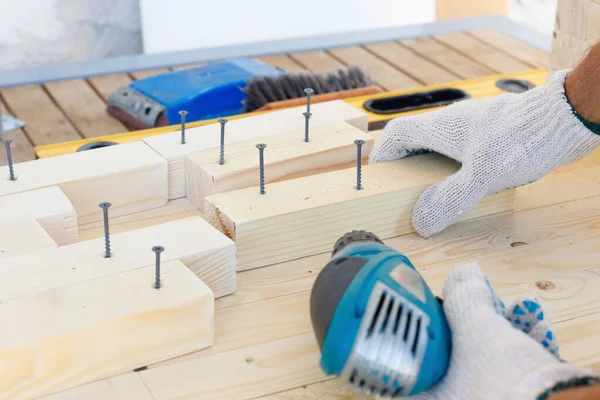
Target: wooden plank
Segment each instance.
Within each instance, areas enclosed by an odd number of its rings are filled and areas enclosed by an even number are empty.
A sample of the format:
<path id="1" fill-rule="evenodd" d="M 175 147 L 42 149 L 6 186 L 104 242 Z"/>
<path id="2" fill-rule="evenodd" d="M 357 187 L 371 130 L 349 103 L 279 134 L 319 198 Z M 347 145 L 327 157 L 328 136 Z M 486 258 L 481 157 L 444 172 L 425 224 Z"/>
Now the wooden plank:
<path id="1" fill-rule="evenodd" d="M 126 74 L 113 74 L 111 75 L 103 75 L 91 77 L 87 79 L 89 83 L 100 95 L 106 102 L 110 94 L 118 90 L 119 88 L 128 86 L 132 81 L 131 77 Z"/>
<path id="2" fill-rule="evenodd" d="M 130 75 L 134 80 L 140 80 L 153 76 L 169 72 L 170 70 L 167 68 L 157 68 L 159 69 L 154 69 L 138 71 L 131 72 Z"/>
<path id="3" fill-rule="evenodd" d="M 108 400 L 154 400 L 138 373 L 132 372 L 115 376 L 63 391 L 46 396 L 41 397 L 40 400 Z"/>
<path id="4" fill-rule="evenodd" d="M 444 68 L 446 68 L 454 74 L 464 79 L 470 79 L 489 76 L 494 74 L 494 71 L 480 64 L 450 48 L 441 43 L 436 41 L 431 38 L 425 37 L 400 41 L 399 44 L 406 47 L 430 60 Z"/>
<path id="5" fill-rule="evenodd" d="M 237 269 L 241 271 L 331 250 L 331 245 L 345 232 L 357 229 L 364 229 L 386 238 L 414 232 L 410 219 L 413 206 L 420 194 L 430 185 L 456 172 L 458 168 L 455 162 L 435 154 L 428 154 L 387 163 L 368 164 L 362 168 L 364 190 L 356 190 L 356 169 L 349 169 L 274 183 L 266 187 L 266 195 L 261 195 L 255 187 L 211 196 L 206 198 L 205 219 L 235 241 L 237 253 Z M 511 210 L 514 199 L 514 189 L 485 198 L 472 212 L 466 214 L 464 218 L 469 219 Z"/>
<path id="6" fill-rule="evenodd" d="M 590 0 L 558 0 L 557 3 L 555 23 L 556 21 L 555 31 L 585 40 L 588 38 L 588 32 L 589 10 L 592 3 Z"/>
<path id="7" fill-rule="evenodd" d="M 205 63 L 198 63 L 196 64 L 189 64 L 172 67 L 171 66 L 171 70 L 175 71 L 186 70 L 188 69 L 200 67 L 206 65 Z"/>
<path id="8" fill-rule="evenodd" d="M 235 247 L 233 242 L 220 233 L 199 217 L 192 217 L 142 229 L 111 235 L 111 258 L 104 258 L 104 238 L 97 239 L 12 258 L 0 263 L 0 270 L 6 278 L 0 282 L 0 302 L 6 301 L 105 276 L 116 274 L 154 264 L 156 255 L 151 251 L 152 247 L 159 245 L 166 249 L 160 258 L 165 262 L 179 260 L 184 264 L 214 292 L 217 298 L 233 292 L 236 288 L 235 265 Z"/>
<path id="9" fill-rule="evenodd" d="M 471 35 L 491 46 L 529 65 L 534 68 L 549 68 L 549 54 L 517 39 L 516 38 L 496 29 L 487 28 L 466 32 Z"/>
<path id="10" fill-rule="evenodd" d="M 8 196 L 4 196 L 0 197 L 0 222 L 8 222 L 23 219 L 34 218 L 59 246 L 75 243 L 78 239 L 78 226 L 77 215 L 73 206 L 65 194 L 57 187 L 50 187 L 42 189 L 29 191 Z"/>
<path id="11" fill-rule="evenodd" d="M 142 140 L 168 161 L 169 169 L 169 200 L 186 197 L 185 156 L 198 151 L 220 145 L 220 123 L 214 123 L 209 125 L 186 129 L 186 145 L 181 145 L 181 134 L 177 131 L 145 138 Z M 250 117 L 232 120 L 227 123 L 225 139 L 226 145 L 226 154 L 228 145 L 237 141 L 254 139 L 297 130 L 304 129 L 305 120 L 302 114 L 305 110 L 305 106 L 301 106 L 257 115 Z M 311 106 L 310 128 L 344 121 L 366 132 L 368 124 L 368 116 L 363 112 L 340 100 L 315 104 Z"/>
<path id="12" fill-rule="evenodd" d="M 99 203 L 107 201 L 111 203 L 110 215 L 119 216 L 167 204 L 167 165 L 165 160 L 143 143 L 137 142 L 107 147 L 88 152 L 67 154 L 59 157 L 55 157 L 16 164 L 14 168 L 16 177 L 16 181 L 0 180 L 0 197 L 51 186 L 59 186 L 73 204 L 81 224 L 102 219 L 102 210 L 98 207 Z M 0 175 L 7 175 L 7 167 L 0 167 Z"/>
<path id="13" fill-rule="evenodd" d="M 223 165 L 219 164 L 219 148 L 216 147 L 186 156 L 186 179 L 188 199 L 200 209 L 204 209 L 205 198 L 210 195 L 250 187 L 257 185 L 259 174 L 259 162 L 255 143 L 267 143 L 264 165 L 266 171 L 265 182 L 269 183 L 286 179 L 299 173 L 305 176 L 317 174 L 330 170 L 347 168 L 356 162 L 357 152 L 354 140 L 363 140 L 365 143 L 362 150 L 366 160 L 374 142 L 373 137 L 345 122 L 338 124 L 318 126 L 311 129 L 309 143 L 304 142 L 304 130 L 287 133 L 264 138 L 258 138 L 252 141 L 243 141 L 230 144 L 227 148 L 226 161 Z"/>
<path id="14" fill-rule="evenodd" d="M 461 78 L 454 74 L 412 51 L 404 47 L 395 42 L 383 42 L 364 46 L 370 51 L 386 61 L 409 75 L 423 84 L 430 85 L 456 81 Z"/>
<path id="15" fill-rule="evenodd" d="M 0 260 L 6 259 L 16 255 L 32 252 L 45 249 L 54 248 L 57 246 L 55 242 L 36 220 L 32 218 L 17 220 L 0 222 Z"/>
<path id="16" fill-rule="evenodd" d="M 40 85 L 27 85 L 0 89 L 0 94 L 4 99 L 9 109 L 13 112 L 16 117 L 25 121 L 26 125 L 23 129 L 31 140 L 34 146 L 46 145 L 56 143 L 81 139 L 82 137 L 48 94 Z"/>
<path id="17" fill-rule="evenodd" d="M 34 149 L 30 141 L 22 127 L 3 134 L 0 138 L 0 140 L 12 140 L 11 149 L 11 155 L 13 163 L 16 163 L 28 161 L 35 159 L 35 154 Z M 0 95 L 0 118 L 2 114 L 14 116 L 7 107 L 6 107 Z M 4 146 L 0 150 L 0 166 L 7 165 L 8 161 L 6 152 Z"/>
<path id="18" fill-rule="evenodd" d="M 27 399 L 52 393 L 204 348 L 213 345 L 214 296 L 210 289 L 178 260 L 161 264 L 161 289 L 154 289 L 154 265 L 75 284 L 7 302 L 0 305 L 0 317 L 11 323 L 0 331 L 0 359 L 4 366 L 0 394 L 6 398 Z"/>
<path id="19" fill-rule="evenodd" d="M 508 0 L 488 0 L 484 1 L 474 0 L 437 0 L 436 11 L 437 20 L 443 20 L 470 17 L 483 16 L 497 14 L 504 15 L 508 15 Z"/>
<path id="20" fill-rule="evenodd" d="M 117 120 L 110 116 L 106 111 L 106 104 L 102 98 L 98 95 L 86 81 L 82 79 L 73 79 L 75 80 L 58 81 L 45 83 L 45 86 L 49 93 L 62 109 L 84 138 L 90 138 L 126 132 L 128 131 L 126 127 Z"/>
<path id="21" fill-rule="evenodd" d="M 346 47 L 342 48 L 337 48 L 328 50 L 329 53 L 338 59 L 349 65 L 356 65 L 362 68 L 371 75 L 372 79 L 381 87 L 388 90 L 399 90 L 412 88 L 421 86 L 421 83 L 395 68 L 391 65 L 370 53 L 362 47 Z"/>
<path id="22" fill-rule="evenodd" d="M 483 65 L 496 72 L 501 74 L 521 72 L 531 69 L 528 65 L 475 39 L 467 34 L 462 32 L 439 35 L 435 36 L 435 39 Z"/>
<path id="23" fill-rule="evenodd" d="M 345 67 L 345 64 L 324 51 L 321 50 L 315 51 L 292 53 L 288 56 L 298 63 L 304 66 L 311 71 L 319 73 L 327 72 Z"/>
<path id="24" fill-rule="evenodd" d="M 304 385 L 298 388 L 269 395 L 260 398 L 260 400 L 313 400 L 317 399 L 338 400 L 372 400 L 373 397 L 362 392 L 353 387 L 349 386 L 343 379 L 331 379 L 329 380 L 309 385 Z"/>
<path id="25" fill-rule="evenodd" d="M 290 72 L 292 73 L 297 72 L 306 71 L 306 68 L 298 62 L 293 59 L 285 54 L 279 54 L 277 55 L 272 55 L 256 57 L 254 58 L 260 61 L 273 67 L 280 68 L 284 69 L 286 72 Z"/>

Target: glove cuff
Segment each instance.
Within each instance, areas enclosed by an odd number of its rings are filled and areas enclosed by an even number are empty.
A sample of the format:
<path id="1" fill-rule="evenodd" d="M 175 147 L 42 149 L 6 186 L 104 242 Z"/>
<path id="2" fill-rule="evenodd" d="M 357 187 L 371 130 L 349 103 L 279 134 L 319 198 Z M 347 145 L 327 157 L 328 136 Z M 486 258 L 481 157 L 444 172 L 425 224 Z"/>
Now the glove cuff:
<path id="1" fill-rule="evenodd" d="M 542 400 L 561 388 L 565 389 L 568 387 L 575 387 L 577 383 L 592 381 L 596 378 L 593 371 L 575 366 L 570 364 L 560 362 L 547 365 L 525 376 L 520 385 L 516 387 L 514 394 L 511 399 L 518 400 Z M 571 386 L 566 386 L 568 382 Z"/>

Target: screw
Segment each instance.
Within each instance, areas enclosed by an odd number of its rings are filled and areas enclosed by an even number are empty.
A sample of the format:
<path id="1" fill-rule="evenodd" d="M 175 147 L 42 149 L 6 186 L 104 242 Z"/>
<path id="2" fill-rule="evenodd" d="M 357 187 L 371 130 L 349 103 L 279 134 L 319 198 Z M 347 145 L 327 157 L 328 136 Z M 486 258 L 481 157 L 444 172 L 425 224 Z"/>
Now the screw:
<path id="1" fill-rule="evenodd" d="M 188 113 L 187 111 L 183 110 L 178 112 L 181 117 L 181 144 L 185 144 L 185 118 Z"/>
<path id="2" fill-rule="evenodd" d="M 155 283 L 154 288 L 158 290 L 161 286 L 160 277 L 160 254 L 164 251 L 164 247 L 158 246 L 152 247 L 152 251 L 155 252 L 156 256 L 155 273 Z"/>
<path id="3" fill-rule="evenodd" d="M 257 144 L 256 146 L 259 150 L 259 160 L 260 182 L 260 194 L 265 194 L 265 190 L 264 167 L 264 149 L 268 146 L 265 144 L 260 143 L 262 144 Z"/>
<path id="4" fill-rule="evenodd" d="M 108 209 L 111 205 L 112 204 L 108 202 L 104 202 L 99 204 L 99 207 L 103 209 L 104 225 L 105 247 L 105 258 L 111 258 L 110 243 L 109 232 L 108 213 Z"/>
<path id="5" fill-rule="evenodd" d="M 11 181 L 15 181 L 14 171 L 13 166 L 12 157 L 10 148 L 10 144 L 14 141 L 10 140 L 6 140 L 2 142 L 5 144 L 8 163 L 9 172 Z M 0 125 L 1 123 L 1 118 L 0 120 Z"/>
<path id="6" fill-rule="evenodd" d="M 4 135 L 2 120 L 2 103 L 0 100 L 0 137 Z"/>
<path id="7" fill-rule="evenodd" d="M 223 165 L 225 161 L 224 156 L 225 136 L 225 125 L 228 121 L 227 119 L 221 118 L 218 121 L 221 125 L 220 148 L 220 154 L 219 165 Z"/>
<path id="8" fill-rule="evenodd" d="M 356 187 L 357 191 L 362 189 L 361 182 L 361 172 L 362 168 L 361 161 L 362 160 L 361 149 L 362 145 L 366 142 L 363 140 L 355 140 L 354 142 L 357 146 L 357 163 L 356 161 L 357 169 L 357 183 Z"/>
<path id="9" fill-rule="evenodd" d="M 304 89 L 304 91 L 307 96 L 307 101 L 306 103 L 307 107 L 307 111 L 302 114 L 305 116 L 305 142 L 309 142 L 309 120 L 311 115 L 310 110 L 310 98 L 311 96 L 314 92 L 314 90 L 310 88 L 308 88 Z"/>

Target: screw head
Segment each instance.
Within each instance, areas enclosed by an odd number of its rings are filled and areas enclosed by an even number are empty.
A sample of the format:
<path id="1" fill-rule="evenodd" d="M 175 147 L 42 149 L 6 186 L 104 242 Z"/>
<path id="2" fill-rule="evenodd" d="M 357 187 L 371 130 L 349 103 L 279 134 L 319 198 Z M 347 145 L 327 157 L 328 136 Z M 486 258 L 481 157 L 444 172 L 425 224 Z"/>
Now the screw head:
<path id="1" fill-rule="evenodd" d="M 108 209 L 111 205 L 111 203 L 107 202 L 103 202 L 99 204 L 99 207 L 103 209 Z"/>
<path id="2" fill-rule="evenodd" d="M 360 146 L 361 145 L 362 145 L 366 142 L 363 140 L 355 140 L 354 142 L 355 144 Z"/>
<path id="3" fill-rule="evenodd" d="M 220 124 L 224 124 L 228 122 L 228 120 L 224 118 L 219 118 L 218 121 Z"/>
<path id="4" fill-rule="evenodd" d="M 164 247 L 160 246 L 154 246 L 153 248 L 152 246 L 152 251 L 156 253 L 160 253 L 164 251 L 165 250 Z"/>
<path id="5" fill-rule="evenodd" d="M 256 148 L 260 150 L 260 149 L 264 149 L 268 146 L 266 144 L 262 143 L 261 144 L 257 144 L 256 147 Z"/>
<path id="6" fill-rule="evenodd" d="M 10 140 L 5 140 L 2 142 L 6 145 L 10 145 L 13 141 L 13 140 L 8 139 Z"/>
<path id="7" fill-rule="evenodd" d="M 304 91 L 307 96 L 309 96 L 313 94 L 314 92 L 315 91 L 311 88 L 305 88 Z"/>
<path id="8" fill-rule="evenodd" d="M 313 113 L 307 112 L 303 112 L 303 115 L 306 117 L 310 117 L 312 114 Z"/>
<path id="9" fill-rule="evenodd" d="M 182 110 L 178 112 L 180 116 L 186 116 L 188 113 L 188 111 Z"/>

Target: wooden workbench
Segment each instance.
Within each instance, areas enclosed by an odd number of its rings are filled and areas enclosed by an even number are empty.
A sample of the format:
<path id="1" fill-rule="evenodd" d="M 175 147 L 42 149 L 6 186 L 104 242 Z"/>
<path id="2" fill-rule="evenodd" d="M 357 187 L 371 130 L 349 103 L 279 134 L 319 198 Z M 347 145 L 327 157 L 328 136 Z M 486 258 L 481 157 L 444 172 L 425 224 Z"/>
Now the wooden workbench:
<path id="1" fill-rule="evenodd" d="M 600 371 L 600 263 L 598 256 L 600 245 L 600 210 L 597 205 L 600 194 L 600 153 L 562 169 L 535 183 L 518 189 L 514 212 L 457 224 L 428 241 L 412 233 L 385 242 L 405 253 L 422 273 L 435 293 L 439 294 L 447 271 L 456 264 L 477 260 L 507 303 L 521 294 L 537 295 L 550 312 L 564 359 Z M 234 400 L 257 399 L 281 400 L 290 399 L 365 399 L 369 398 L 346 388 L 344 383 L 323 375 L 318 365 L 319 353 L 311 328 L 308 303 L 310 290 L 317 275 L 329 258 L 328 253 L 238 273 L 238 288 L 235 294 L 217 300 L 215 319 L 215 346 L 162 364 L 159 373 L 156 364 L 144 371 L 128 373 L 54 396 L 48 400 L 80 399 L 221 399 Z M 265 62 L 291 70 L 326 70 L 340 65 L 359 64 L 385 89 L 392 90 L 547 67 L 548 54 L 495 29 L 478 29 L 469 31 L 360 46 L 259 57 Z M 10 133 L 17 145 L 13 147 L 16 160 L 21 161 L 33 158 L 32 146 L 122 132 L 125 128 L 105 114 L 106 98 L 109 93 L 133 80 L 162 71 L 143 71 L 0 89 L 0 95 L 10 112 L 27 121 L 25 129 Z M 170 201 L 169 206 L 111 220 L 111 232 L 116 233 L 195 215 L 203 215 L 185 199 Z M 80 226 L 80 241 L 102 236 L 101 223 Z"/>

